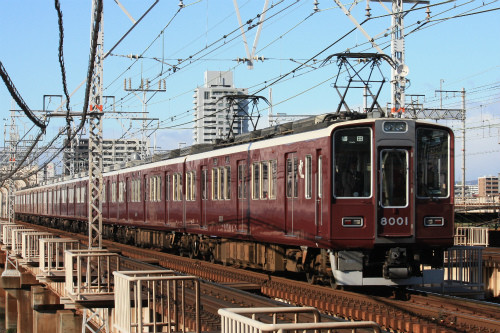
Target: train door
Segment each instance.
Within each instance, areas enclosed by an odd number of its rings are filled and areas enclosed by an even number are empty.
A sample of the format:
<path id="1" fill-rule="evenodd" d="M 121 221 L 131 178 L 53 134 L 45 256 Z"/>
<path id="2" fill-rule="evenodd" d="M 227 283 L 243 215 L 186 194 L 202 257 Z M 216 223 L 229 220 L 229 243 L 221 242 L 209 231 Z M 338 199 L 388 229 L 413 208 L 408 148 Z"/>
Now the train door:
<path id="1" fill-rule="evenodd" d="M 147 175 L 143 175 L 143 195 L 142 199 L 143 210 L 142 208 L 143 214 L 143 219 L 146 224 L 148 222 L 147 213 L 147 209 L 148 191 L 148 180 Z"/>
<path id="2" fill-rule="evenodd" d="M 285 157 L 286 161 L 285 165 L 286 183 L 286 187 L 285 194 L 286 198 L 285 203 L 286 208 L 285 209 L 286 213 L 285 220 L 285 233 L 292 235 L 294 232 L 294 215 L 295 207 L 298 201 L 298 160 L 297 155 L 294 151 L 293 153 L 287 153 Z"/>
<path id="3" fill-rule="evenodd" d="M 315 176 L 316 183 L 315 194 L 315 217 L 316 235 L 319 235 L 323 225 L 323 173 L 322 175 L 323 169 L 323 158 L 321 154 L 321 150 L 317 150 L 317 164 Z"/>
<path id="4" fill-rule="evenodd" d="M 126 219 L 126 222 L 129 222 L 129 204 L 131 197 L 131 188 L 130 177 L 126 177 L 125 183 L 124 200 L 125 211 L 124 215 Z"/>
<path id="5" fill-rule="evenodd" d="M 207 166 L 202 166 L 201 169 L 201 176 L 200 180 L 201 192 L 201 203 L 200 207 L 201 211 L 201 219 L 200 224 L 201 228 L 207 228 L 207 214 L 208 192 L 208 171 Z"/>
<path id="6" fill-rule="evenodd" d="M 248 184 L 249 178 L 247 174 L 248 170 L 246 160 L 238 160 L 237 163 L 237 232 L 248 232 L 248 221 L 249 207 Z"/>
<path id="7" fill-rule="evenodd" d="M 411 237 L 414 233 L 412 220 L 413 221 L 411 208 L 412 206 L 410 193 L 411 169 L 411 151 L 408 149 L 381 149 L 379 155 L 379 178 L 380 190 L 379 197 L 378 236 L 385 237 Z"/>
<path id="8" fill-rule="evenodd" d="M 170 195 L 171 181 L 170 173 L 165 171 L 164 175 L 165 183 L 164 189 L 165 188 L 164 192 L 165 208 L 164 219 L 165 217 L 165 223 L 168 224 L 170 220 L 170 205 L 171 199 Z"/>

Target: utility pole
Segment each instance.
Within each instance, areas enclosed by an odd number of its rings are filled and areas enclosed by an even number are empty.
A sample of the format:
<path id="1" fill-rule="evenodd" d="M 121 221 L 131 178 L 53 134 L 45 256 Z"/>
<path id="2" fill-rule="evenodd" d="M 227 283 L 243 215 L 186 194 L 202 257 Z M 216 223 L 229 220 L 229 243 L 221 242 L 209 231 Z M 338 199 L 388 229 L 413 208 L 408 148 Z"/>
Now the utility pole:
<path id="1" fill-rule="evenodd" d="M 16 143 L 18 138 L 17 133 L 15 119 L 15 115 L 13 111 L 11 111 L 11 122 L 9 136 L 9 172 L 12 172 L 14 170 L 16 162 Z M 15 183 L 13 179 L 13 175 L 11 175 L 8 180 L 8 220 L 11 224 L 15 222 L 15 187 Z"/>
<path id="2" fill-rule="evenodd" d="M 94 69 L 91 81 L 91 86 L 89 100 L 89 183 L 88 191 L 89 205 L 89 213 L 88 217 L 89 225 L 88 229 L 89 243 L 89 249 L 102 249 L 102 191 L 103 187 L 102 164 L 102 140 L 103 136 L 102 123 L 103 108 L 102 103 L 103 77 L 103 15 L 100 22 L 95 22 L 98 15 L 97 9 L 98 5 L 97 0 L 92 1 L 92 12 L 91 27 L 95 27 L 99 30 L 97 41 L 97 47 L 94 60 Z"/>
<path id="3" fill-rule="evenodd" d="M 465 140 L 466 132 L 465 134 L 466 128 L 465 122 L 466 116 L 466 93 L 465 88 L 462 88 L 462 107 L 463 111 L 462 118 L 462 151 L 463 155 L 462 164 L 462 195 L 463 203 L 466 207 L 465 192 L 465 186 L 466 178 L 465 174 L 466 166 L 465 162 L 466 158 L 465 152 L 466 154 L 465 145 L 466 141 Z"/>
<path id="4" fill-rule="evenodd" d="M 461 94 L 462 102 L 462 107 L 460 111 L 460 118 L 453 118 L 457 120 L 461 120 L 462 124 L 462 152 L 463 156 L 462 161 L 462 189 L 461 193 L 464 206 L 466 204 L 465 195 L 466 170 L 466 162 L 465 164 L 466 156 L 466 147 L 465 149 L 466 141 L 466 123 L 465 125 L 466 117 L 466 92 L 464 87 L 460 90 L 437 90 L 436 93 L 440 93 L 441 99 L 441 111 L 443 115 L 441 119 L 450 119 L 446 117 L 446 113 L 450 111 L 450 109 L 442 109 L 442 94 L 445 93 L 445 94 L 452 93 L 454 94 L 459 93 Z M 440 80 L 440 87 L 443 81 L 445 80 Z"/>
<path id="5" fill-rule="evenodd" d="M 164 79 L 158 81 L 158 88 L 153 88 L 149 86 L 150 82 L 149 79 L 142 79 L 141 77 L 141 82 L 139 88 L 131 88 L 131 79 L 129 78 L 127 88 L 127 79 L 124 80 L 124 90 L 132 93 L 141 101 L 142 105 L 142 122 L 141 139 L 140 152 L 141 160 L 144 160 L 148 154 L 147 152 L 148 148 L 146 143 L 147 137 L 146 133 L 147 125 L 147 120 L 151 120 L 147 116 L 148 113 L 147 108 L 147 103 L 152 99 L 157 92 L 166 92 L 166 84 Z M 154 94 L 149 98 L 147 98 L 147 92 L 151 92 Z M 140 97 L 138 93 L 142 93 L 142 98 Z"/>

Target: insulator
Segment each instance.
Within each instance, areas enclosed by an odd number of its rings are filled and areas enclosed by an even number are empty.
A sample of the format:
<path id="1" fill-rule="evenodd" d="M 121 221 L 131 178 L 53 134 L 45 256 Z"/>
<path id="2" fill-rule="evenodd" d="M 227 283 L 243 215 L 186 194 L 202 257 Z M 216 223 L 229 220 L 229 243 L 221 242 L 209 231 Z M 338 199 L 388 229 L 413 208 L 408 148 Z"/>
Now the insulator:
<path id="1" fill-rule="evenodd" d="M 183 2 L 183 0 L 180 0 L 178 5 L 180 8 L 184 8 L 185 6 Z"/>
<path id="2" fill-rule="evenodd" d="M 371 12 L 370 14 L 371 9 L 369 5 L 369 1 L 367 1 L 366 8 L 365 7 L 366 13 L 365 15 L 369 18 L 370 16 L 371 18 Z"/>
<path id="3" fill-rule="evenodd" d="M 313 2 L 314 6 L 313 11 L 316 12 L 320 11 L 319 10 L 318 6 L 319 4 L 318 0 L 314 0 L 314 4 Z"/>
<path id="4" fill-rule="evenodd" d="M 430 18 L 431 10 L 430 12 L 430 7 L 427 7 L 426 12 L 426 19 L 429 20 Z"/>

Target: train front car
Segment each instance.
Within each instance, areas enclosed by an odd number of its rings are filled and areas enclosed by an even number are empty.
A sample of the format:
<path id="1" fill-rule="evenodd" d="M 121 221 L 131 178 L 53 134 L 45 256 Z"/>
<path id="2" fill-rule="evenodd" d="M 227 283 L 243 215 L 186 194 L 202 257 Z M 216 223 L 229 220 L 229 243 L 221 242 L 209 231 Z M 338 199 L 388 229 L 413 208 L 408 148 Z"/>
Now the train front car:
<path id="1" fill-rule="evenodd" d="M 445 127 L 413 120 L 395 119 L 377 119 L 372 122 L 336 127 L 332 135 L 333 161 L 332 241 L 334 250 L 329 252 L 333 278 L 337 285 L 409 285 L 439 283 L 443 280 L 443 251 L 453 244 L 453 221 L 454 217 L 453 202 L 453 132 Z"/>

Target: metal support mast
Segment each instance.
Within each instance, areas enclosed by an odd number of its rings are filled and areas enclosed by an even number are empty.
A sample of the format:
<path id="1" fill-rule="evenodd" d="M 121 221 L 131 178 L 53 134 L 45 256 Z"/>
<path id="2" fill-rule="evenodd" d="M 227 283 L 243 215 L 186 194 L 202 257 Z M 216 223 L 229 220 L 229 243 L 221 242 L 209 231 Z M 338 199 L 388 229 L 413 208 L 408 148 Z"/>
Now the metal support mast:
<path id="1" fill-rule="evenodd" d="M 88 191 L 89 207 L 88 219 L 89 223 L 88 233 L 89 239 L 89 248 L 102 248 L 102 193 L 103 187 L 102 164 L 102 131 L 103 110 L 102 101 L 103 79 L 103 19 L 101 15 L 101 21 L 95 27 L 99 28 L 99 33 L 97 41 L 97 47 L 94 62 L 94 69 L 91 81 L 91 86 L 89 100 L 89 183 Z M 94 26 L 96 15 L 97 17 L 97 0 L 92 1 L 92 15 L 91 26 Z"/>
<path id="2" fill-rule="evenodd" d="M 147 157 L 149 148 L 148 149 L 146 130 L 147 132 L 147 121 L 152 119 L 147 117 L 148 113 L 147 108 L 147 104 L 150 99 L 154 97 L 157 92 L 166 92 L 166 84 L 164 79 L 158 80 L 158 88 L 150 87 L 150 83 L 149 79 L 141 79 L 141 83 L 138 89 L 131 87 L 131 80 L 129 77 L 129 85 L 127 89 L 127 79 L 124 80 L 124 90 L 132 93 L 141 101 L 142 105 L 142 124 L 141 137 L 140 152 L 141 160 L 143 160 Z M 147 98 L 147 92 L 151 92 L 154 94 L 149 98 Z M 142 98 L 138 96 L 142 91 Z"/>
<path id="3" fill-rule="evenodd" d="M 15 119 L 15 115 L 13 111 L 11 113 L 11 122 L 9 136 L 9 172 L 13 172 L 11 171 L 14 170 L 16 162 L 16 142 L 19 140 L 16 128 Z M 8 180 L 8 199 L 7 197 L 8 205 L 8 221 L 14 224 L 15 220 L 15 184 L 12 176 Z"/>
<path id="4" fill-rule="evenodd" d="M 408 75 L 408 68 L 405 64 L 404 23 L 403 0 L 392 0 L 392 25 L 391 48 L 391 57 L 395 64 L 395 65 L 391 70 L 391 85 L 392 107 L 391 112 L 399 114 L 405 112 L 405 97 L 406 75 Z"/>

